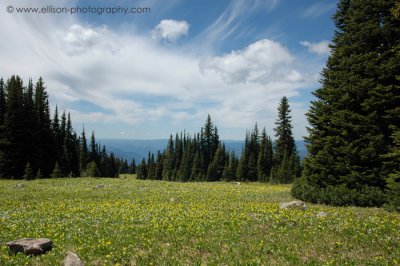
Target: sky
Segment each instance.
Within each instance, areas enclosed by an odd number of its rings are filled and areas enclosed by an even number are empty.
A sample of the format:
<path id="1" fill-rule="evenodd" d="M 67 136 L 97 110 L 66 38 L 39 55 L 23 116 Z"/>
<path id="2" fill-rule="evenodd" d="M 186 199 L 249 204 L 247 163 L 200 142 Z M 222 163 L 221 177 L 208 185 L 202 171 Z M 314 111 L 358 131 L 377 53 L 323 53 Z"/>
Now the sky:
<path id="1" fill-rule="evenodd" d="M 217 126 L 222 139 L 244 139 L 246 130 L 252 129 L 257 121 L 259 129 L 265 127 L 269 135 L 273 136 L 279 100 L 286 95 L 290 103 L 294 138 L 299 140 L 306 135 L 307 120 L 305 115 L 313 98 L 312 92 L 320 86 L 321 72 L 330 53 L 329 45 L 334 33 L 333 15 L 338 1 L 328 0 L 244 0 L 227 1 L 197 0 L 89 0 L 75 1 L 53 0 L 32 1 L 20 0 L 0 0 L 0 77 L 6 79 L 13 75 L 20 75 L 27 84 L 29 77 L 36 81 L 40 76 L 44 79 L 50 98 L 51 109 L 65 110 L 70 113 L 74 127 L 79 134 L 84 126 L 87 132 L 94 131 L 97 138 L 154 139 L 165 139 L 171 134 L 185 130 L 190 133 L 198 132 L 209 114 Z M 20 13 L 21 8 L 39 8 L 43 13 Z"/>

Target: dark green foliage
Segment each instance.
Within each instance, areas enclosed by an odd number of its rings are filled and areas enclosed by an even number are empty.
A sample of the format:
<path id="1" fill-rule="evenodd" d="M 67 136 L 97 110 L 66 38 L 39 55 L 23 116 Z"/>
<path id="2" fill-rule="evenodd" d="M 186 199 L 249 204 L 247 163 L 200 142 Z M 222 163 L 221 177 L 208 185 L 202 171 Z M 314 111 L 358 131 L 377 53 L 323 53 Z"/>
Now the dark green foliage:
<path id="1" fill-rule="evenodd" d="M 148 171 L 145 159 L 143 158 L 141 163 L 138 167 L 137 176 L 138 179 L 147 179 L 148 175 Z"/>
<path id="2" fill-rule="evenodd" d="M 225 165 L 222 176 L 222 180 L 225 181 L 229 182 L 230 181 L 236 180 L 236 174 L 239 162 L 234 152 L 235 151 L 232 151 Z"/>
<path id="3" fill-rule="evenodd" d="M 26 180 L 30 180 L 34 179 L 35 176 L 29 162 L 28 162 L 25 167 L 24 174 L 23 178 Z"/>
<path id="4" fill-rule="evenodd" d="M 91 153 L 87 151 L 85 132 L 80 139 L 73 129 L 70 115 L 66 116 L 64 111 L 60 121 L 58 115 L 58 108 L 56 107 L 53 119 L 51 119 L 47 92 L 41 77 L 34 86 L 31 79 L 26 87 L 18 76 L 13 76 L 4 84 L 3 79 L 0 79 L 0 178 L 30 178 L 36 174 L 37 178 L 60 177 L 70 176 L 75 177 L 88 173 L 92 176 L 106 176 L 117 177 L 122 161 L 112 154 L 108 156 L 105 152 L 100 154 L 93 133 L 91 141 Z M 91 169 L 86 169 L 89 162 L 94 162 L 95 166 L 91 165 Z"/>
<path id="5" fill-rule="evenodd" d="M 131 163 L 129 167 L 129 173 L 132 174 L 136 174 L 136 164 L 135 159 L 132 159 Z"/>
<path id="6" fill-rule="evenodd" d="M 400 57 L 399 53 L 400 33 L 400 20 L 391 14 L 397 1 L 393 0 L 380 1 L 344 0 L 339 2 L 337 12 L 334 18 L 336 29 L 331 48 L 332 53 L 322 74 L 322 87 L 314 92 L 316 100 L 312 102 L 307 117 L 310 124 L 309 133 L 306 139 L 309 157 L 305 160 L 303 176 L 293 187 L 292 192 L 295 197 L 315 202 L 322 202 L 330 204 L 345 205 L 380 206 L 386 201 L 385 193 L 387 180 L 389 186 L 398 166 L 388 163 L 390 159 L 386 156 L 394 146 L 391 127 L 400 124 L 399 106 L 400 100 Z"/>
<path id="7" fill-rule="evenodd" d="M 85 131 L 84 129 L 83 129 L 80 141 L 80 172 L 85 171 L 86 168 L 89 160 L 89 155 L 86 138 Z"/>
<path id="8" fill-rule="evenodd" d="M 287 98 L 283 97 L 278 108 L 278 117 L 275 123 L 276 127 L 274 128 L 277 139 L 275 143 L 275 146 L 273 158 L 273 166 L 271 170 L 271 181 L 275 183 L 288 183 L 293 182 L 294 179 L 299 176 L 299 170 L 300 160 L 297 154 L 295 143 L 292 132 L 291 119 L 290 112 L 291 112 Z"/>
<path id="9" fill-rule="evenodd" d="M 386 160 L 386 163 L 392 170 L 387 179 L 387 200 L 386 209 L 400 211 L 400 128 L 392 126 L 393 132 L 392 136 L 393 140 L 393 145 L 390 149 L 388 153 L 384 156 Z"/>
<path id="10" fill-rule="evenodd" d="M 64 177 L 63 173 L 60 166 L 59 165 L 57 161 L 55 165 L 55 166 L 51 175 L 52 178 L 59 178 Z"/>
<path id="11" fill-rule="evenodd" d="M 91 161 L 87 166 L 86 170 L 83 174 L 83 176 L 88 177 L 99 177 L 101 176 L 100 171 L 98 168 L 97 164 L 93 161 Z"/>

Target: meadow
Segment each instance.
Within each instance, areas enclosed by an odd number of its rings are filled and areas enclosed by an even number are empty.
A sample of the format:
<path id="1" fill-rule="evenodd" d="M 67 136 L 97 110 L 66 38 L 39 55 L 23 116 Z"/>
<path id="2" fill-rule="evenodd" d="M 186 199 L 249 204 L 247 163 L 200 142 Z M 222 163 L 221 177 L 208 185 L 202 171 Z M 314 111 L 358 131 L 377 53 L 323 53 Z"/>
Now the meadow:
<path id="1" fill-rule="evenodd" d="M 400 215 L 376 208 L 334 207 L 307 204 L 307 210 L 296 209 L 280 210 L 279 203 L 294 200 L 290 195 L 290 185 L 271 185 L 260 183 L 178 183 L 158 181 L 140 181 L 128 175 L 128 178 L 108 179 L 83 178 L 71 179 L 53 179 L 28 181 L 0 180 L 0 265 L 59 265 L 69 251 L 76 252 L 87 265 L 398 265 L 400 261 Z M 53 240 L 54 248 L 44 256 L 28 257 L 22 254 L 9 255 L 5 242 L 24 237 L 45 237 Z M 25 186 L 15 186 L 21 183 Z"/>

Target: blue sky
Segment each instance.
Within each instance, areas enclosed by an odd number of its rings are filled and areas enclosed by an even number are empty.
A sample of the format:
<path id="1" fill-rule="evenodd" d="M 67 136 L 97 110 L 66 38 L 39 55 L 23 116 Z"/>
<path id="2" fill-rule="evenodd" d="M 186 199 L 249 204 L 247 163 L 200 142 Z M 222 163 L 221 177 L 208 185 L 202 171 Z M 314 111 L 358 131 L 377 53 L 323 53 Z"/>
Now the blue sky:
<path id="1" fill-rule="evenodd" d="M 95 131 L 97 138 L 118 138 L 151 139 L 166 138 L 172 133 L 183 130 L 194 133 L 204 124 L 207 114 L 211 115 L 223 139 L 243 139 L 246 129 L 252 128 L 256 122 L 272 135 L 278 103 L 282 96 L 287 96 L 291 105 L 293 130 L 296 139 L 301 139 L 306 133 L 307 122 L 305 116 L 311 98 L 311 92 L 319 86 L 320 73 L 329 55 L 328 45 L 334 33 L 334 26 L 331 18 L 335 11 L 336 1 L 298 0 L 264 0 L 210 1 L 158 0 L 80 1 L 48 0 L 39 1 L 11 0 L 0 0 L 0 33 L 2 37 L 0 44 L 0 76 L 6 78 L 13 74 L 19 74 L 26 80 L 31 77 L 35 80 L 42 76 L 46 83 L 52 106 L 71 113 L 74 127 L 79 133 L 84 123 L 86 131 Z M 26 7 L 43 7 L 116 8 L 150 8 L 151 12 L 140 14 L 33 14 L 7 13 L 6 8 L 11 5 L 15 8 Z"/>

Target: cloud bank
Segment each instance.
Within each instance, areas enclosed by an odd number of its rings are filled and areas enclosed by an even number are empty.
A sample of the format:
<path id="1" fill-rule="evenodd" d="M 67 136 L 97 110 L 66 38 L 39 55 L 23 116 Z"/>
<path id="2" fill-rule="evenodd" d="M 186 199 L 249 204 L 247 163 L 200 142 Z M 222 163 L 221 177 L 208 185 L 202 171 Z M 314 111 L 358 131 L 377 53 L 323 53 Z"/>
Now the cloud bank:
<path id="1" fill-rule="evenodd" d="M 225 54 L 197 55 L 195 46 L 183 50 L 154 40 L 154 36 L 172 43 L 189 33 L 189 23 L 185 21 L 163 20 L 151 31 L 144 34 L 137 31 L 133 27 L 128 30 L 118 30 L 82 22 L 77 17 L 69 16 L 62 19 L 56 16 L 0 16 L 0 34 L 7 37 L 7 42 L 0 42 L 0 56 L 2 60 L 0 72 L 3 77 L 8 77 L 13 74 L 19 74 L 25 79 L 43 76 L 53 103 L 71 112 L 75 124 L 90 123 L 97 123 L 110 129 L 110 125 L 125 125 L 133 128 L 142 125 L 154 125 L 151 138 L 165 138 L 169 133 L 186 128 L 199 129 L 208 113 L 222 130 L 222 138 L 242 138 L 245 128 L 251 128 L 256 121 L 261 125 L 273 126 L 276 118 L 276 109 L 281 97 L 299 95 L 301 89 L 315 83 L 314 79 L 309 79 L 310 73 L 300 68 L 295 55 L 279 42 L 268 39 L 262 39 Z M 305 106 L 293 103 L 292 107 L 295 124 L 295 134 L 299 136 L 304 135 L 305 120 L 304 116 Z M 144 136 L 129 135 L 127 131 L 117 128 L 116 135 L 123 131 L 131 138 L 140 138 Z M 86 105 L 93 107 L 90 111 L 82 107 Z M 233 6 L 232 11 L 236 12 L 239 7 Z"/>

